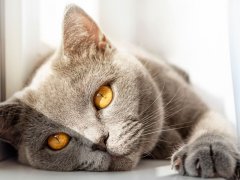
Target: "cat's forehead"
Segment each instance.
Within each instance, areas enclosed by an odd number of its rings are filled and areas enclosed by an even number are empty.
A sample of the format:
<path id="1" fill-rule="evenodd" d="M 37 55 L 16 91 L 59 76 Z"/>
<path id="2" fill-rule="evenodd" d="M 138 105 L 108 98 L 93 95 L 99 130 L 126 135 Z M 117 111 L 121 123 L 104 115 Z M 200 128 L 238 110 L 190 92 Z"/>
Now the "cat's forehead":
<path id="1" fill-rule="evenodd" d="M 113 55 L 109 55 L 104 57 L 105 58 L 93 56 L 89 57 L 89 56 L 75 56 L 70 57 L 64 56 L 61 52 L 57 52 L 50 57 L 43 65 L 39 67 L 33 78 L 31 83 L 29 85 L 30 89 L 35 90 L 39 90 L 40 86 L 44 86 L 44 84 L 51 84 L 58 83 L 61 81 L 72 83 L 79 81 L 82 81 L 83 85 L 88 81 L 96 79 L 100 80 L 105 77 L 111 75 L 116 76 L 117 72 L 118 72 L 117 67 L 113 62 Z"/>
<path id="2" fill-rule="evenodd" d="M 68 62 L 66 63 L 56 63 L 59 59 L 50 60 L 39 69 L 32 82 L 25 90 L 21 99 L 26 104 L 42 113 L 51 119 L 58 121 L 60 118 L 64 123 L 71 119 L 71 123 L 80 119 L 86 119 L 91 118 L 92 98 L 95 93 L 101 85 L 108 84 L 112 84 L 117 87 L 119 92 L 127 94 L 127 93 L 131 94 L 131 90 L 137 92 L 134 85 L 134 78 L 135 80 L 137 66 L 133 65 L 134 63 L 125 55 L 116 55 L 102 61 L 98 61 L 101 59 L 90 59 L 83 63 L 78 63 L 76 62 L 72 64 Z M 128 101 L 129 98 L 122 98 L 122 101 Z M 127 105 L 127 102 L 123 103 Z"/>
<path id="3" fill-rule="evenodd" d="M 81 81 L 82 85 L 93 84 L 97 83 L 95 81 L 99 82 L 104 83 L 104 81 L 108 81 L 111 79 L 115 79 L 119 77 L 130 79 L 135 77 L 141 67 L 141 65 L 135 57 L 128 53 L 121 51 L 115 50 L 110 53 L 107 53 L 103 55 L 95 54 L 84 56 L 86 55 L 68 57 L 64 56 L 58 57 L 58 56 L 49 63 L 49 67 L 47 70 L 49 75 L 53 75 L 59 79 L 66 79 L 64 80 L 72 83 Z M 48 78 L 48 81 L 53 81 L 52 78 Z M 46 73 L 46 67 L 42 70 Z M 38 77 L 34 79 L 39 79 Z"/>

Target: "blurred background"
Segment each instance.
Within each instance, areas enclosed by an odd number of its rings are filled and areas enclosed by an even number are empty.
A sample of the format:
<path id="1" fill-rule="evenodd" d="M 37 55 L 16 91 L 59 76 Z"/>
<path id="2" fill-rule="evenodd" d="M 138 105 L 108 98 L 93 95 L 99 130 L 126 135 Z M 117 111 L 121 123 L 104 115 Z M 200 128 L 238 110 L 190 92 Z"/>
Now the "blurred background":
<path id="1" fill-rule="evenodd" d="M 1 57 L 1 89 L 2 99 L 9 97 L 17 90 L 23 86 L 24 79 L 28 77 L 35 63 L 36 58 L 42 55 L 47 51 L 48 47 L 55 48 L 59 46 L 61 41 L 61 23 L 65 6 L 70 3 L 75 3 L 81 7 L 94 19 L 109 38 L 124 42 L 129 42 L 138 45 L 151 52 L 162 57 L 175 64 L 185 69 L 190 75 L 192 81 L 199 94 L 215 109 L 223 114 L 238 127 L 239 123 L 235 120 L 239 117 L 239 108 L 240 96 L 237 95 L 240 90 L 240 55 L 239 51 L 240 45 L 240 0 L 123 0 L 119 1 L 115 0 L 18 0 L 0 0 L 0 4 L 1 24 L 0 28 L 1 34 L 0 47 Z"/>

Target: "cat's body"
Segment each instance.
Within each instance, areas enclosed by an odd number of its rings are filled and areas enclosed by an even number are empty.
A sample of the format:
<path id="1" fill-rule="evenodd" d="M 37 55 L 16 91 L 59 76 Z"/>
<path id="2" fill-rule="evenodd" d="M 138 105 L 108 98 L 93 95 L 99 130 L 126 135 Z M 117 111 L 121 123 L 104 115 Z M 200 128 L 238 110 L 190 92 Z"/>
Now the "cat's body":
<path id="1" fill-rule="evenodd" d="M 238 152 L 236 148 L 236 136 L 229 123 L 212 111 L 200 100 L 191 87 L 188 76 L 184 71 L 162 60 L 138 52 L 130 53 L 122 52 L 111 44 L 99 30 L 95 23 L 79 8 L 71 5 L 66 12 L 64 22 L 63 44 L 37 71 L 29 85 L 0 106 L 2 126 L 0 128 L 0 137 L 11 144 L 17 149 L 20 162 L 39 168 L 62 171 L 79 170 L 105 171 L 110 170 L 129 170 L 136 166 L 141 157 L 149 157 L 159 159 L 170 158 L 173 152 L 172 161 L 173 166 L 182 174 L 194 176 L 211 177 L 220 176 L 228 178 L 233 177 L 238 157 Z M 104 85 L 110 86 L 113 91 L 113 100 L 109 106 L 100 110 L 95 108 L 93 102 L 94 95 L 98 88 Z M 71 136 L 71 140 L 66 147 L 58 151 L 53 151 L 46 145 L 46 141 L 49 136 L 59 132 L 63 132 Z"/>

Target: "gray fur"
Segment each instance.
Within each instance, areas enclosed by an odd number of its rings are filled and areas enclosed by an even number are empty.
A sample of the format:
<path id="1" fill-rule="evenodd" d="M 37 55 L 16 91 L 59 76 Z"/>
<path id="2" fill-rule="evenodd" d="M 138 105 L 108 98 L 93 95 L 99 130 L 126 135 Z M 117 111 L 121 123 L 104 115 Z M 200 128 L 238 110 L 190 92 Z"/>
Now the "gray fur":
<path id="1" fill-rule="evenodd" d="M 187 143 L 173 155 L 173 166 L 176 159 L 184 157 L 178 154 L 187 154 L 185 166 L 181 166 L 179 171 L 181 175 L 184 167 L 188 175 L 198 176 L 194 170 L 194 160 L 202 154 L 208 155 L 210 146 L 216 154 L 217 169 L 226 172 L 227 176 L 232 175 L 236 165 L 236 154 L 222 152 L 216 148 L 223 147 L 230 152 L 235 152 L 236 150 L 224 146 L 229 143 L 232 147 L 236 147 L 229 138 L 219 140 L 217 132 L 209 133 L 210 140 L 204 136 L 199 138 L 192 144 L 188 144 L 188 139 L 195 136 L 195 132 L 203 115 L 211 110 L 202 102 L 194 92 L 189 82 L 189 77 L 184 71 L 161 60 L 156 61 L 149 57 L 123 52 L 113 45 L 101 32 L 97 26 L 85 12 L 76 6 L 72 5 L 67 8 L 64 19 L 63 42 L 59 49 L 38 69 L 31 82 L 21 91 L 15 94 L 12 99 L 0 105 L 0 138 L 13 145 L 18 152 L 18 159 L 22 163 L 43 169 L 62 171 L 83 170 L 96 171 L 119 170 L 129 170 L 135 167 L 142 156 L 160 159 L 169 158 L 176 148 Z M 98 111 L 93 104 L 93 97 L 98 88 L 106 84 L 110 85 L 114 93 L 114 99 L 107 108 Z M 72 137 L 69 146 L 59 151 L 52 151 L 46 145 L 47 137 L 57 132 L 65 132 Z M 93 148 L 107 133 L 109 136 L 106 143 L 107 152 Z M 205 172 L 203 167 L 203 171 L 200 175 L 206 177 L 212 177 L 213 173 Z M 201 161 L 211 167 L 211 160 L 202 158 Z M 209 148 L 205 151 L 201 150 L 201 146 Z M 227 170 L 225 162 L 231 169 Z M 219 172 L 217 176 L 225 176 Z"/>

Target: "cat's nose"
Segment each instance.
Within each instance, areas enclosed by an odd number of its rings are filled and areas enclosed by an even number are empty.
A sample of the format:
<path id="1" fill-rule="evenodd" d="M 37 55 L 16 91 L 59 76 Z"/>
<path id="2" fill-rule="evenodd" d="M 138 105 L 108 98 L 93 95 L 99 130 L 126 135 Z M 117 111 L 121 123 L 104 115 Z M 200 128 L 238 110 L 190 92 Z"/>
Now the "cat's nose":
<path id="1" fill-rule="evenodd" d="M 97 150 L 104 151 L 104 153 L 107 149 L 106 145 L 109 135 L 110 134 L 106 134 L 106 135 L 101 136 L 98 141 L 98 142 L 93 144 L 92 148 L 94 151 Z"/>

